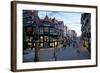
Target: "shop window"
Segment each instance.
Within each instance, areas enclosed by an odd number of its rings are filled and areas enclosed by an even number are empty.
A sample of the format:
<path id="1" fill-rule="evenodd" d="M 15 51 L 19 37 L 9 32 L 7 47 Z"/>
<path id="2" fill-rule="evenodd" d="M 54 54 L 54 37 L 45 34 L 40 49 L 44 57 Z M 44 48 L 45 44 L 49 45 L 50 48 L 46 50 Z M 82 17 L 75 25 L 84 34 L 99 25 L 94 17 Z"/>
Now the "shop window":
<path id="1" fill-rule="evenodd" d="M 41 36 L 40 39 L 41 42 L 43 42 L 43 36 Z"/>
<path id="2" fill-rule="evenodd" d="M 43 47 L 43 43 L 40 43 L 40 47 Z"/>
<path id="3" fill-rule="evenodd" d="M 31 46 L 32 44 L 33 43 L 29 43 L 27 44 Z"/>
<path id="4" fill-rule="evenodd" d="M 52 42 L 50 42 L 50 47 L 54 47 L 54 43 Z"/>

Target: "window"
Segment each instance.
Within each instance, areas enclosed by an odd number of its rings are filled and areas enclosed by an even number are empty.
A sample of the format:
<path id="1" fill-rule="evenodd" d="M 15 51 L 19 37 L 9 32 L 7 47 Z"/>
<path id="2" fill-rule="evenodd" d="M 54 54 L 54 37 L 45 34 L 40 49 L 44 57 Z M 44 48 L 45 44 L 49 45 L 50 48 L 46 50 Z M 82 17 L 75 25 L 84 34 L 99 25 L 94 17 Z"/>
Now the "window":
<path id="1" fill-rule="evenodd" d="M 50 34 L 53 34 L 54 32 L 53 28 L 50 28 Z"/>
<path id="2" fill-rule="evenodd" d="M 40 43 L 40 47 L 43 47 L 43 43 Z"/>
<path id="3" fill-rule="evenodd" d="M 43 34 L 43 27 L 40 27 L 40 34 Z"/>
<path id="4" fill-rule="evenodd" d="M 43 36 L 41 36 L 40 39 L 41 42 L 43 42 Z"/>
<path id="5" fill-rule="evenodd" d="M 52 42 L 50 42 L 50 47 L 54 47 L 54 43 Z"/>
<path id="6" fill-rule="evenodd" d="M 48 32 L 48 27 L 45 27 L 44 30 L 44 32 Z"/>

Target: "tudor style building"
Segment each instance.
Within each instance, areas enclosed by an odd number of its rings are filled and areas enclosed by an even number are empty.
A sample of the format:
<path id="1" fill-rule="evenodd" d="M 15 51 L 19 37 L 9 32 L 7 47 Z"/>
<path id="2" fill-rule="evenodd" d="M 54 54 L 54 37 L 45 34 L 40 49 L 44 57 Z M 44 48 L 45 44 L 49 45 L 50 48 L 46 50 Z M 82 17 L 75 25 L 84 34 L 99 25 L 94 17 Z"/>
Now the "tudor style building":
<path id="1" fill-rule="evenodd" d="M 23 37 L 24 49 L 31 48 L 33 48 L 35 45 L 35 41 L 38 40 L 39 40 L 39 47 L 42 48 L 49 48 L 56 47 L 62 44 L 63 44 L 64 38 L 64 25 L 63 21 L 59 21 L 54 18 L 52 19 L 50 18 L 46 15 L 44 19 L 40 19 L 38 15 L 38 11 L 27 10 L 23 10 Z"/>

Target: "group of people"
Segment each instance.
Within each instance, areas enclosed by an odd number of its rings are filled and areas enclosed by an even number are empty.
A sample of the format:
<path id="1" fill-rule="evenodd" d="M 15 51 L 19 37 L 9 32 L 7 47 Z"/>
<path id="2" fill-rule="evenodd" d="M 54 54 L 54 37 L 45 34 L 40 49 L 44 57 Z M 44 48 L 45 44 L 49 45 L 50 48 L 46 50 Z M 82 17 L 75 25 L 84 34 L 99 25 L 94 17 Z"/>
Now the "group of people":
<path id="1" fill-rule="evenodd" d="M 81 37 L 77 38 L 79 37 L 70 37 L 68 36 L 69 37 L 65 38 L 64 42 L 64 46 L 62 47 L 70 47 L 70 46 L 74 48 L 79 48 L 82 52 L 82 50 L 86 51 L 91 52 L 91 33 L 83 33 Z"/>
<path id="2" fill-rule="evenodd" d="M 64 43 L 64 47 L 70 46 L 68 47 L 73 46 L 73 48 L 77 48 L 78 46 L 77 38 L 75 37 L 71 38 L 68 36 L 65 41 Z"/>

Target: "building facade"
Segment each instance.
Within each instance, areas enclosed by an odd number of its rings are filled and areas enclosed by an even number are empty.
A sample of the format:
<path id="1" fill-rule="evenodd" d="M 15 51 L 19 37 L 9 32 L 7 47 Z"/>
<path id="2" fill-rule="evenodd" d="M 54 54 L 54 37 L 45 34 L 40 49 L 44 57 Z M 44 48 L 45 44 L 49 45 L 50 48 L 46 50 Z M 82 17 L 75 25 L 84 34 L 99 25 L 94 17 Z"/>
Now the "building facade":
<path id="1" fill-rule="evenodd" d="M 88 48 L 87 48 L 90 53 L 91 49 L 91 14 L 89 13 L 83 13 L 81 16 L 81 25 L 82 23 L 81 29 L 82 33 L 81 40 L 82 40 L 86 39 L 88 43 Z"/>
<path id="2" fill-rule="evenodd" d="M 55 46 L 56 47 L 62 43 L 63 43 L 64 29 L 64 25 L 63 21 L 58 21 L 54 18 L 52 19 L 47 16 L 45 16 L 45 18 L 40 20 L 39 32 L 40 40 L 42 40 L 42 42 L 40 42 L 40 47 L 47 48 L 49 48 L 50 46 L 50 48 Z M 60 27 L 62 28 L 59 28 Z"/>
<path id="3" fill-rule="evenodd" d="M 64 25 L 63 21 L 59 21 L 54 18 L 50 19 L 52 18 L 50 18 L 46 15 L 44 19 L 40 19 L 38 15 L 38 11 L 27 10 L 23 10 L 23 43 L 24 43 L 23 45 L 24 49 L 30 48 L 34 48 L 35 46 L 35 41 L 38 40 L 39 40 L 39 47 L 42 48 L 49 48 L 56 47 L 61 44 L 63 44 L 64 30 Z"/>

